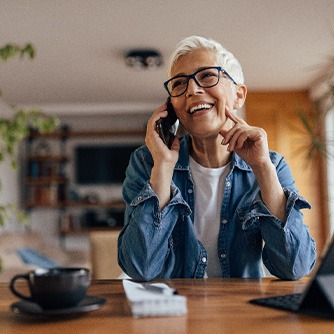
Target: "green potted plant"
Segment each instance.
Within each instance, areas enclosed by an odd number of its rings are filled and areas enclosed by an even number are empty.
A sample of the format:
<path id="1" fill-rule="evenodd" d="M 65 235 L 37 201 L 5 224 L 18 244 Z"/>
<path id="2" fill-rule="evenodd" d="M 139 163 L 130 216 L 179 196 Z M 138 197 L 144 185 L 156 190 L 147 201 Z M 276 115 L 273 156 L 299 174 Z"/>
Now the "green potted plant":
<path id="1" fill-rule="evenodd" d="M 9 117 L 0 117 L 0 163 L 4 163 L 5 161 L 9 161 L 11 166 L 14 170 L 18 168 L 17 161 L 17 153 L 19 145 L 29 134 L 32 128 L 42 133 L 53 131 L 58 123 L 58 118 L 46 116 L 42 111 L 34 109 L 29 110 L 17 109 L 15 107 L 11 107 L 12 113 Z M 0 61 L 5 62 L 16 56 L 22 58 L 26 56 L 32 59 L 35 57 L 35 49 L 32 44 L 27 44 L 23 46 L 12 44 L 7 44 L 0 48 Z M 5 221 L 15 220 L 21 222 L 27 221 L 27 217 L 24 212 L 23 212 L 16 207 L 15 203 L 0 203 L 0 226 L 4 225 Z M 1 174 L 0 177 L 0 191 L 2 191 L 2 185 Z M 1 270 L 1 258 L 0 260 L 0 272 Z"/>
<path id="2" fill-rule="evenodd" d="M 42 133 L 53 131 L 58 123 L 57 117 L 50 117 L 45 115 L 42 111 L 34 109 L 29 110 L 17 109 L 12 107 L 13 114 L 8 117 L 0 117 L 0 163 L 2 163 L 9 158 L 12 169 L 17 169 L 17 152 L 19 144 L 27 137 L 32 129 L 36 130 Z M 27 55 L 30 59 L 34 59 L 35 55 L 35 49 L 32 44 L 29 43 L 23 46 L 15 44 L 7 44 L 0 48 L 0 61 L 6 62 L 11 58 L 18 56 L 22 58 Z M 4 224 L 5 220 L 11 218 L 10 211 L 14 208 L 13 204 L 0 205 L 0 227 Z M 26 216 L 18 211 L 17 211 L 19 220 L 21 221 Z M 2 182 L 0 176 L 0 192 Z"/>
<path id="3" fill-rule="evenodd" d="M 332 134 L 326 134 L 324 128 L 327 114 L 334 108 L 334 56 L 328 58 L 328 62 L 324 69 L 324 74 L 318 80 L 320 84 L 313 103 L 313 107 L 310 114 L 303 111 L 298 112 L 299 117 L 305 129 L 309 135 L 310 141 L 310 145 L 308 145 L 307 156 L 310 159 L 317 153 L 327 158 L 334 158 L 327 148 L 334 144 L 334 138 L 329 137 Z"/>

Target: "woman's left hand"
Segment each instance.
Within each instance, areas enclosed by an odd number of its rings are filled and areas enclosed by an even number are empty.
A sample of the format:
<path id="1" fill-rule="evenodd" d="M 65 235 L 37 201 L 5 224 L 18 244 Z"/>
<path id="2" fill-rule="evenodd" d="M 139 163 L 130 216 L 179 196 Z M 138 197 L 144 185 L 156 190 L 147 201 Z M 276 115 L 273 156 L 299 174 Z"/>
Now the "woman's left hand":
<path id="1" fill-rule="evenodd" d="M 267 139 L 267 135 L 264 129 L 248 125 L 242 118 L 231 112 L 227 106 L 225 108 L 226 116 L 235 123 L 231 129 L 227 130 L 221 129 L 220 133 L 224 139 L 222 143 L 224 145 L 228 145 L 227 148 L 230 152 L 234 151 L 248 164 L 253 168 L 260 167 L 270 162 L 268 143 Z"/>

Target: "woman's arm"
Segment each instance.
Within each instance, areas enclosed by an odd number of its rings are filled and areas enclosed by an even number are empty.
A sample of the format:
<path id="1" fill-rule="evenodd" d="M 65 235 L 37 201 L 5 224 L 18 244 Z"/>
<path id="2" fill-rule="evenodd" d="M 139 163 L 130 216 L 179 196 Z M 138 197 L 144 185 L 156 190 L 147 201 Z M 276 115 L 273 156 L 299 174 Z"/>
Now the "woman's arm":
<path id="1" fill-rule="evenodd" d="M 159 200 L 148 182 L 152 166 L 144 160 L 148 153 L 145 148 L 141 148 L 132 155 L 126 173 L 126 178 L 123 185 L 123 197 L 126 203 L 125 218 L 125 224 L 119 236 L 118 243 L 118 254 L 119 264 L 126 274 L 134 279 L 141 280 L 150 280 L 159 276 L 164 265 L 169 252 L 168 242 L 173 226 L 172 221 L 168 222 L 169 226 L 165 226 L 161 229 L 162 219 L 161 211 L 159 207 Z"/>
<path id="2" fill-rule="evenodd" d="M 283 158 L 275 164 L 271 161 L 266 132 L 260 128 L 250 126 L 242 119 L 227 109 L 226 114 L 235 124 L 230 130 L 220 132 L 224 138 L 224 143 L 229 151 L 235 151 L 252 169 L 259 185 L 261 201 L 257 202 L 257 207 L 251 215 L 258 216 L 262 237 L 265 242 L 263 253 L 263 260 L 266 266 L 273 275 L 286 279 L 297 279 L 308 274 L 315 264 L 316 255 L 315 242 L 309 233 L 308 228 L 303 222 L 303 216 L 300 210 L 304 208 L 310 208 L 309 204 L 298 194 L 290 169 Z"/>
<path id="3" fill-rule="evenodd" d="M 286 197 L 277 175 L 275 167 L 271 161 L 269 153 L 269 150 L 266 132 L 261 128 L 250 126 L 241 118 L 230 112 L 228 108 L 226 108 L 226 114 L 235 124 L 229 131 L 220 131 L 224 139 L 223 144 L 228 145 L 227 149 L 230 151 L 235 151 L 252 169 L 258 182 L 261 194 L 261 198 L 271 213 L 282 221 L 286 219 L 285 215 Z"/>
<path id="4" fill-rule="evenodd" d="M 125 220 L 125 225 L 119 237 L 118 248 L 119 263 L 122 268 L 130 277 L 140 280 L 148 280 L 158 277 L 166 264 L 170 250 L 171 234 L 178 219 L 178 211 L 175 205 L 168 206 L 172 197 L 172 189 L 171 185 L 175 165 L 178 159 L 179 139 L 175 139 L 171 150 L 163 143 L 156 130 L 156 123 L 159 118 L 167 116 L 165 104 L 155 111 L 148 122 L 145 140 L 146 146 L 136 151 L 131 157 L 126 173 L 126 178 L 123 184 L 123 196 L 126 203 Z M 170 262 L 168 266 L 174 266 Z"/>
<path id="5" fill-rule="evenodd" d="M 171 184 L 174 168 L 178 158 L 180 146 L 179 139 L 176 137 L 170 149 L 164 144 L 156 130 L 156 123 L 159 119 L 168 116 L 166 111 L 167 105 L 165 104 L 154 112 L 148 122 L 147 127 L 145 142 L 152 156 L 154 163 L 149 182 L 152 188 L 159 200 L 159 206 L 161 210 L 167 205 L 171 198 Z"/>

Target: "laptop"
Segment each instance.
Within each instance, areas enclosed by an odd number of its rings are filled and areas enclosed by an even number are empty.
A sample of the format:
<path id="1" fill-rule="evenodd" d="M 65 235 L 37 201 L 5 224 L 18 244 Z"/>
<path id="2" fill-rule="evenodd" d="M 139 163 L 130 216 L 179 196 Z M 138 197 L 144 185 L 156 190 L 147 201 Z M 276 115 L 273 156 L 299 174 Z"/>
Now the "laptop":
<path id="1" fill-rule="evenodd" d="M 299 313 L 303 313 L 313 315 L 334 319 L 334 234 L 333 236 L 320 260 L 320 263 L 317 269 L 314 273 L 310 281 L 302 293 L 254 299 L 250 300 L 250 303 Z"/>

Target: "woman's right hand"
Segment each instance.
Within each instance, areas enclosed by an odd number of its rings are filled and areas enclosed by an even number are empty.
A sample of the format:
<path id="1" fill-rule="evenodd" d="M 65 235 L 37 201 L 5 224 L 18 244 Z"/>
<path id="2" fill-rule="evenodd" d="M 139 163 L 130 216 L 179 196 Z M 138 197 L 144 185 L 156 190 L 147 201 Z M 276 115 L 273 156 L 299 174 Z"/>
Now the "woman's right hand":
<path id="1" fill-rule="evenodd" d="M 171 194 L 170 189 L 174 168 L 179 156 L 180 144 L 179 140 L 176 136 L 170 150 L 165 144 L 164 144 L 156 129 L 156 123 L 159 119 L 167 116 L 167 105 L 163 104 L 153 113 L 148 122 L 145 140 L 145 143 L 149 150 L 154 160 L 154 164 L 151 175 L 150 182 L 151 187 L 158 197 L 160 206 L 161 209 L 168 204 Z"/>
<path id="2" fill-rule="evenodd" d="M 161 118 L 167 117 L 167 105 L 163 104 L 153 113 L 148 122 L 145 140 L 145 143 L 152 155 L 155 164 L 166 163 L 173 164 L 173 169 L 178 159 L 180 145 L 179 140 L 176 136 L 170 150 L 165 144 L 164 144 L 157 131 L 156 126 L 156 122 Z"/>

